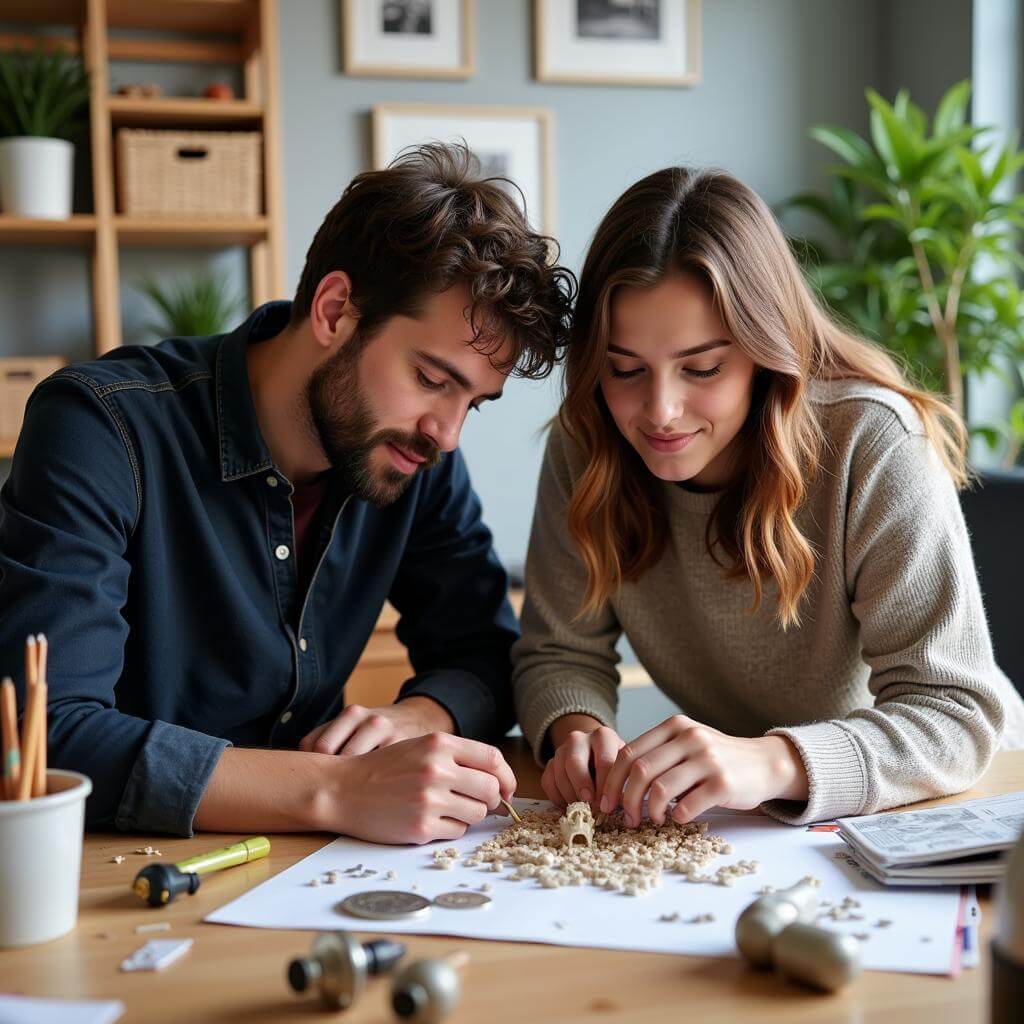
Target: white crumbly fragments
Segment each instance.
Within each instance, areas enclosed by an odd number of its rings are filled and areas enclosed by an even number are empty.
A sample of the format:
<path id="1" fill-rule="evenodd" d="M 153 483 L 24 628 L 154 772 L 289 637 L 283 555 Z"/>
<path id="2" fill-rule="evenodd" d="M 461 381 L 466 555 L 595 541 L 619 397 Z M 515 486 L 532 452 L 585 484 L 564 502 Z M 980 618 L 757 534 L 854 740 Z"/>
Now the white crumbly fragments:
<path id="1" fill-rule="evenodd" d="M 419 885 L 415 883 L 414 883 L 410 885 L 410 889 L 413 891 L 419 891 Z"/>
<path id="2" fill-rule="evenodd" d="M 731 864 L 722 866 L 717 869 L 715 875 L 715 882 L 720 885 L 731 886 L 737 878 L 753 874 L 758 870 L 759 864 L 756 860 L 741 860 Z"/>
<path id="3" fill-rule="evenodd" d="M 482 893 L 488 893 L 492 891 L 492 884 L 485 882 L 480 886 L 478 891 Z"/>
<path id="4" fill-rule="evenodd" d="M 696 915 L 688 920 L 687 923 L 694 924 L 712 923 L 715 919 L 714 914 L 708 913 Z"/>
<path id="5" fill-rule="evenodd" d="M 870 939 L 870 934 L 862 932 L 856 932 L 852 933 L 854 938 L 860 941 L 866 941 Z"/>
<path id="6" fill-rule="evenodd" d="M 893 922 L 889 919 L 880 919 L 875 923 L 874 927 L 879 928 L 886 928 L 891 926 Z"/>
<path id="7" fill-rule="evenodd" d="M 659 916 L 659 922 L 666 922 L 670 923 L 679 921 L 680 917 L 679 912 L 673 912 L 671 913 L 664 913 Z"/>
<path id="8" fill-rule="evenodd" d="M 396 872 L 393 870 L 388 870 L 385 875 L 384 880 L 388 881 L 392 881 L 396 880 Z"/>
<path id="9" fill-rule="evenodd" d="M 127 858 L 123 855 L 116 855 L 111 858 L 111 862 L 115 864 L 120 864 L 124 862 Z"/>
<path id="10" fill-rule="evenodd" d="M 150 845 L 144 847 L 135 849 L 134 853 L 137 855 L 156 856 L 162 856 L 162 851 L 156 849 Z"/>
<path id="11" fill-rule="evenodd" d="M 588 847 L 592 846 L 595 825 L 591 808 L 586 802 L 576 801 L 568 805 L 564 814 L 559 820 L 559 826 L 563 845 L 569 847 L 581 843 Z"/>
<path id="12" fill-rule="evenodd" d="M 459 852 L 455 847 L 450 847 L 443 850 L 443 855 L 448 858 L 455 859 L 459 857 Z"/>
<path id="13" fill-rule="evenodd" d="M 336 870 L 327 871 L 325 880 L 326 884 L 333 885 L 338 884 L 341 876 L 341 871 Z"/>
<path id="14" fill-rule="evenodd" d="M 535 879 L 541 888 L 587 885 L 636 897 L 660 885 L 662 873 L 674 872 L 693 882 L 712 882 L 712 875 L 700 871 L 728 845 L 722 837 L 708 833 L 707 822 L 679 824 L 670 819 L 660 826 L 648 820 L 635 829 L 626 826 L 621 811 L 608 816 L 601 825 L 594 824 L 590 844 L 571 841 L 573 834 L 562 828 L 565 818 L 555 811 L 524 810 L 521 823 L 513 823 L 474 850 L 472 856 L 495 873 L 510 865 L 514 869 L 503 877 L 513 881 Z M 757 871 L 757 861 L 741 861 L 724 867 L 715 879 L 734 879 Z M 588 805 L 580 803 L 581 813 L 574 818 L 573 828 L 591 812 Z"/>
<path id="15" fill-rule="evenodd" d="M 439 858 L 435 858 L 434 864 L 435 868 L 442 870 L 451 870 L 454 864 L 453 858 L 441 857 Z"/>
<path id="16" fill-rule="evenodd" d="M 170 930 L 171 926 L 170 922 L 154 922 L 156 923 L 143 924 L 136 926 L 134 930 L 138 934 L 146 933 L 166 931 Z"/>
<path id="17" fill-rule="evenodd" d="M 309 887 L 321 887 L 321 881 L 319 877 L 315 877 L 308 882 Z"/>

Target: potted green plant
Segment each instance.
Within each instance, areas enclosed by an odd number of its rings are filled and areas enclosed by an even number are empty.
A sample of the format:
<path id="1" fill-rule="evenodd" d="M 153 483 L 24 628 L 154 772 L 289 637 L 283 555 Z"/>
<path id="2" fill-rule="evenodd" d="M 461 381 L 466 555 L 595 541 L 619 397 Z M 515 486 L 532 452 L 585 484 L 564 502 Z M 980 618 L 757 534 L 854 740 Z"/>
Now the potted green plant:
<path id="1" fill-rule="evenodd" d="M 136 281 L 136 289 L 149 298 L 159 311 L 160 318 L 144 326 L 159 338 L 204 336 L 217 334 L 227 329 L 241 306 L 240 298 L 230 291 L 226 275 L 197 272 L 164 284 L 149 275 Z"/>
<path id="2" fill-rule="evenodd" d="M 945 93 L 931 122 L 902 90 L 891 104 L 869 89 L 870 141 L 841 126 L 816 126 L 810 134 L 840 157 L 843 163 L 827 168 L 831 180 L 828 192 L 803 193 L 783 205 L 808 211 L 828 226 L 829 242 L 794 240 L 796 252 L 827 305 L 857 330 L 896 351 L 918 382 L 944 394 L 994 451 L 1001 451 L 1003 469 L 975 470 L 976 485 L 960 494 L 998 663 L 1024 692 L 1024 636 L 1019 625 L 1019 570 L 1024 551 L 1020 526 L 1024 519 L 1024 470 L 1017 467 L 1024 438 L 1024 399 L 1017 397 L 1005 418 L 991 424 L 968 416 L 965 376 L 1002 376 L 1013 395 L 1019 395 L 1024 374 L 1024 296 L 1015 279 L 1024 262 L 1019 249 L 1024 221 L 1024 198 L 1014 184 L 1024 165 L 1015 137 L 999 146 L 985 143 L 994 130 L 967 124 L 970 84 L 962 81 Z"/>
<path id="3" fill-rule="evenodd" d="M 829 242 L 797 240 L 794 245 L 807 273 L 829 307 L 858 330 L 899 353 L 915 380 L 947 395 L 955 409 L 967 416 L 965 376 L 998 374 L 1018 392 L 1024 367 L 1024 296 L 1014 277 L 1024 263 L 1019 250 L 1024 217 L 1024 200 L 1013 184 L 1024 163 L 1015 138 L 997 146 L 983 144 L 993 129 L 966 124 L 971 84 L 961 81 L 944 95 L 931 122 L 904 89 L 891 104 L 869 88 L 870 141 L 841 126 L 814 126 L 810 134 L 840 157 L 843 163 L 826 168 L 832 184 L 827 192 L 798 194 L 782 206 L 810 211 L 829 227 Z M 1016 463 L 1024 440 L 1024 400 L 1018 400 L 1004 421 L 972 424 L 972 431 L 1003 452 L 1005 465 Z"/>
<path id="4" fill-rule="evenodd" d="M 78 128 L 89 97 L 88 77 L 79 61 L 58 47 L 48 52 L 41 46 L 32 52 L 0 53 L 0 207 L 6 213 L 33 218 L 62 219 L 69 217 L 72 210 L 74 146 L 71 140 Z"/>

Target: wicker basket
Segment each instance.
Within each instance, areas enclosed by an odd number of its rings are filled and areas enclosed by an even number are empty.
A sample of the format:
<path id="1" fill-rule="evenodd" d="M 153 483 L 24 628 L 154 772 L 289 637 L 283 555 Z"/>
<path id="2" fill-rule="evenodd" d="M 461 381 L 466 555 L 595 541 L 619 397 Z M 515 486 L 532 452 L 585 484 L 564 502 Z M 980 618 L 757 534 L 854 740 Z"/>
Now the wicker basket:
<path id="1" fill-rule="evenodd" d="M 133 216 L 167 217 L 185 215 L 208 217 L 258 217 L 262 210 L 261 136 L 256 132 L 196 131 L 190 132 L 122 129 L 117 134 L 117 157 L 121 213 Z"/>
<path id="2" fill-rule="evenodd" d="M 24 357 L 20 358 L 0 358 L 0 440 L 7 442 L 15 440 L 20 432 L 23 420 L 26 403 L 37 384 L 66 364 L 66 360 L 54 357 Z"/>

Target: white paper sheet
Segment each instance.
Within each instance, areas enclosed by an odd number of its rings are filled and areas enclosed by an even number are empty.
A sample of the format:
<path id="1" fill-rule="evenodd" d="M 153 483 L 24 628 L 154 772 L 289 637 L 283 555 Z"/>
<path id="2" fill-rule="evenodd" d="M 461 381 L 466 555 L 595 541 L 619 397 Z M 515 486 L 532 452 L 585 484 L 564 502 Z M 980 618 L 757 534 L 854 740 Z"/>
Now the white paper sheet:
<path id="1" fill-rule="evenodd" d="M 0 995 L 0 1020 L 5 1024 L 113 1024 L 124 1014 L 125 1008 L 121 1001 L 75 1001 L 42 999 L 30 997 Z"/>
<path id="2" fill-rule="evenodd" d="M 510 865 L 500 874 L 481 867 L 456 866 L 446 871 L 433 866 L 433 850 L 454 845 L 463 856 L 509 823 L 507 818 L 491 817 L 469 830 L 462 840 L 415 847 L 386 847 L 342 837 L 204 918 L 207 922 L 255 927 L 447 935 L 472 938 L 723 957 L 737 956 L 733 935 L 736 917 L 766 883 L 780 889 L 810 874 L 822 881 L 821 899 L 837 904 L 847 895 L 860 900 L 863 921 L 819 922 L 838 931 L 869 934 L 862 948 L 867 969 L 950 975 L 959 967 L 957 926 L 961 889 L 916 890 L 881 886 L 849 861 L 848 848 L 834 832 L 810 831 L 781 824 L 765 817 L 711 812 L 709 830 L 727 838 L 734 852 L 711 861 L 707 870 L 741 859 L 760 861 L 759 873 L 738 879 L 732 887 L 688 882 L 676 872 L 663 873 L 661 886 L 637 898 L 584 886 L 545 890 L 535 880 L 509 881 Z M 384 922 L 353 918 L 339 910 L 340 901 L 354 892 L 391 888 L 408 890 L 413 882 L 428 899 L 467 883 L 474 889 L 490 881 L 492 904 L 483 910 L 447 910 L 434 906 L 422 919 Z M 309 880 L 329 870 L 344 870 L 360 863 L 379 872 L 371 878 L 354 880 L 343 874 L 338 884 L 310 887 Z M 676 911 L 685 919 L 708 912 L 716 916 L 711 924 L 661 923 L 658 916 Z M 516 807 L 548 805 L 517 799 Z M 874 927 L 879 918 L 893 922 L 889 927 Z M 395 881 L 383 881 L 388 870 L 396 872 Z"/>

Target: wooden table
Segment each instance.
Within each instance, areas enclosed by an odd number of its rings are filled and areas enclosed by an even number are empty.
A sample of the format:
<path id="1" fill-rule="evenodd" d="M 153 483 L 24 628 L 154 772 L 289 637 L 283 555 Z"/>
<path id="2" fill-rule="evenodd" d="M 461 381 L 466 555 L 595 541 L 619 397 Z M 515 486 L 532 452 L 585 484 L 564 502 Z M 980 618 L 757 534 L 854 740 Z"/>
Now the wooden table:
<path id="1" fill-rule="evenodd" d="M 275 835 L 270 858 L 209 877 L 199 892 L 158 911 L 146 910 L 128 888 L 141 860 L 130 852 L 150 842 L 175 861 L 240 837 L 205 833 L 191 840 L 118 834 L 93 834 L 85 839 L 79 925 L 73 933 L 49 944 L 0 953 L 0 992 L 60 998 L 121 999 L 126 1005 L 125 1022 L 143 1024 L 210 1022 L 303 1022 L 336 1019 L 320 1011 L 318 1001 L 294 996 L 285 983 L 285 967 L 292 956 L 308 953 L 313 932 L 250 929 L 201 923 L 204 915 L 323 846 L 331 837 L 320 835 Z M 452 1024 L 552 1021 L 648 1024 L 686 1020 L 710 1024 L 721 1022 L 868 1022 L 973 1024 L 987 1020 L 988 964 L 952 979 L 866 971 L 846 992 L 830 996 L 814 994 L 734 960 L 402 935 L 412 958 L 468 948 L 472 959 L 463 972 L 463 1000 Z M 120 974 L 118 963 L 151 936 L 135 934 L 136 924 L 166 919 L 173 928 L 162 936 L 193 936 L 195 945 L 185 958 L 162 973 Z M 1001 754 L 979 784 L 957 800 L 1024 789 L 1024 754 Z M 360 1004 L 343 1016 L 346 1022 L 392 1021 L 386 981 L 374 980 Z M 509 741 L 507 754 L 520 782 L 520 795 L 539 796 L 539 774 L 521 740 Z M 994 924 L 990 892 L 982 890 L 984 951 Z M 117 853 L 130 854 L 120 866 L 109 861 Z"/>

